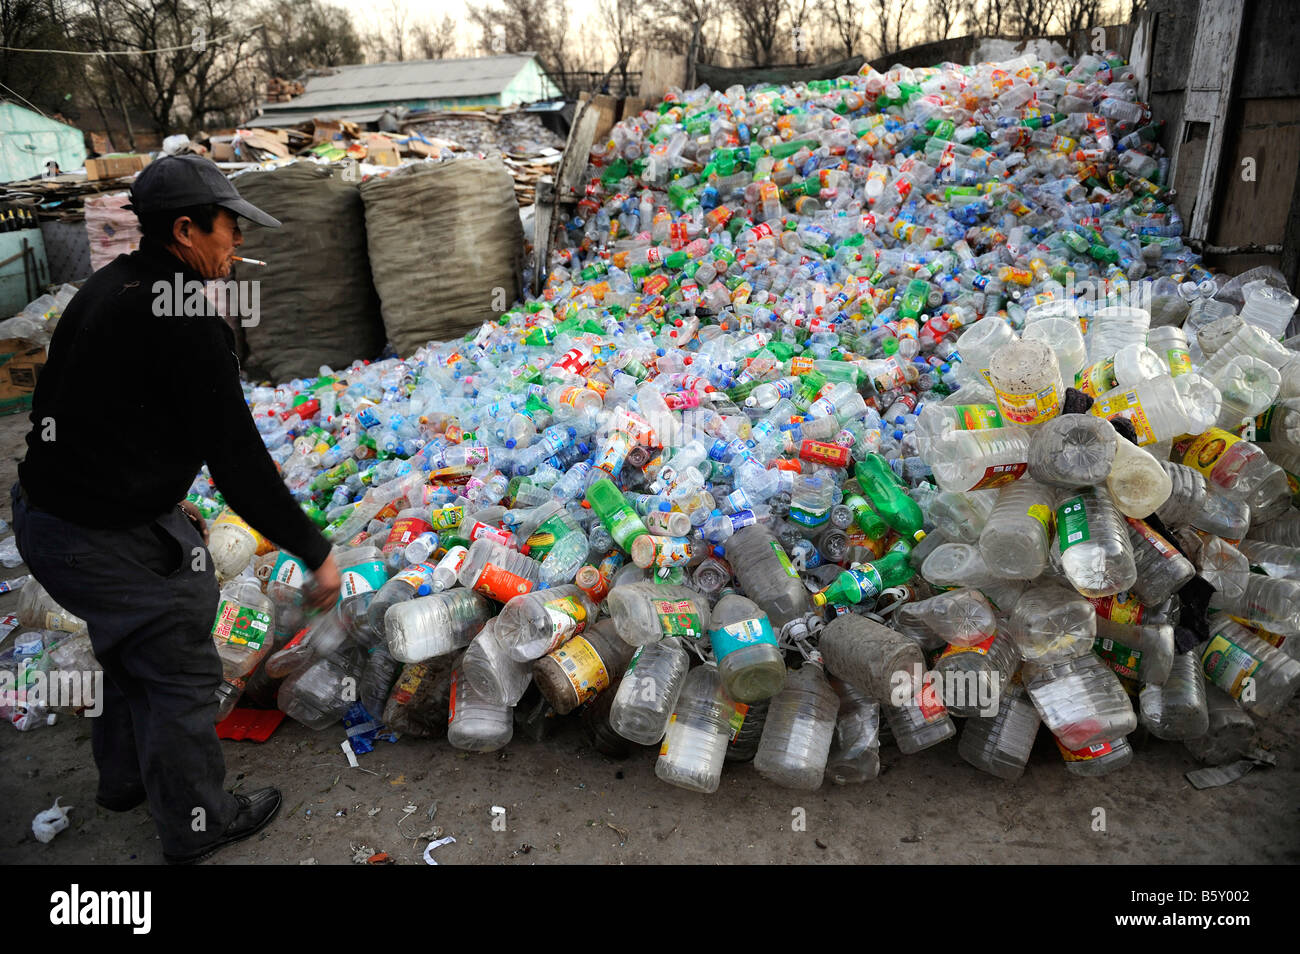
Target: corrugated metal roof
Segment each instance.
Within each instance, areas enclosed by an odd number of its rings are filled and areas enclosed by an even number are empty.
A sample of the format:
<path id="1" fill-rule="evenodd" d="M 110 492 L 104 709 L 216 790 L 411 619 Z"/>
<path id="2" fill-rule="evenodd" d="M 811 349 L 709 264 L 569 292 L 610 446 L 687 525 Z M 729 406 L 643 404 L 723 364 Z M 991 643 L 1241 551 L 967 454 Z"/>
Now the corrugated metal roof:
<path id="1" fill-rule="evenodd" d="M 305 94 L 285 103 L 267 103 L 263 110 L 268 116 L 281 112 L 311 112 L 363 104 L 488 96 L 500 94 L 536 54 L 531 52 L 463 59 L 428 60 L 358 65 L 342 67 L 333 75 L 312 77 L 307 81 Z"/>
<path id="2" fill-rule="evenodd" d="M 360 124 L 376 122 L 382 114 L 383 110 L 379 108 L 352 109 L 320 109 L 267 111 L 265 115 L 253 119 L 247 123 L 247 127 L 268 127 L 291 126 L 317 119 L 326 120 L 343 120 Z"/>

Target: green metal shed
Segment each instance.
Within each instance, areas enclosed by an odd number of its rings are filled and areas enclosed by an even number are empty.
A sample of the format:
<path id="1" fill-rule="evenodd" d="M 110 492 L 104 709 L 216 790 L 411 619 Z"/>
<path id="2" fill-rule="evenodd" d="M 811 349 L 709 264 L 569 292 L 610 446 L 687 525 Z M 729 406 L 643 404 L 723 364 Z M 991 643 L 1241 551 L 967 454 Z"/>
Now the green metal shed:
<path id="1" fill-rule="evenodd" d="M 82 132 L 74 127 L 45 117 L 38 113 L 11 102 L 0 102 L 0 183 L 31 178 L 41 175 L 46 171 L 46 161 L 56 161 L 64 172 L 84 166 L 86 154 Z"/>

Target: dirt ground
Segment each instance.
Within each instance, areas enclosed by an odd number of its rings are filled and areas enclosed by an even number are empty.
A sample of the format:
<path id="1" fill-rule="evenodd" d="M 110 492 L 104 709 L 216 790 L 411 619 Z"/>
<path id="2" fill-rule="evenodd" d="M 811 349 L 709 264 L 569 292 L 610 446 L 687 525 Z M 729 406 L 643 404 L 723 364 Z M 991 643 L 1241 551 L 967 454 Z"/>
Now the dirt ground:
<path id="1" fill-rule="evenodd" d="M 801 794 L 766 783 L 750 765 L 728 765 L 719 792 L 707 797 L 676 789 L 654 778 L 654 750 L 644 749 L 620 763 L 589 747 L 575 716 L 560 721 L 553 736 L 538 744 L 518 738 L 500 753 L 473 755 L 455 750 L 444 740 L 403 739 L 359 757 L 359 768 L 350 768 L 341 748 L 342 726 L 316 733 L 287 719 L 267 743 L 224 742 L 230 784 L 246 790 L 274 783 L 284 791 L 283 812 L 260 836 L 222 850 L 209 863 L 348 864 L 358 855 L 386 852 L 398 863 L 419 864 L 432 836 L 457 839 L 431 853 L 439 864 L 628 863 L 1295 863 L 1300 860 L 1297 736 L 1297 704 L 1262 726 L 1261 744 L 1277 756 L 1277 767 L 1257 769 L 1232 785 L 1196 792 L 1182 774 L 1198 766 L 1182 745 L 1150 740 L 1139 744 L 1133 764 L 1101 779 L 1080 779 L 1068 774 L 1044 729 L 1023 778 L 1004 783 L 963 763 L 952 740 L 910 757 L 886 745 L 879 780 Z M 56 725 L 22 733 L 0 725 L 0 864 L 151 864 L 163 861 L 147 808 L 118 815 L 96 807 L 89 721 L 64 717 Z M 25 415 L 0 419 L 0 517 L 11 518 L 7 492 L 24 449 Z M 73 808 L 70 827 L 44 846 L 31 835 L 31 819 L 58 797 Z M 0 595 L 0 616 L 16 611 L 18 594 Z M 494 830 L 492 806 L 506 808 L 504 831 Z M 26 572 L 19 567 L 0 574 L 7 580 Z"/>

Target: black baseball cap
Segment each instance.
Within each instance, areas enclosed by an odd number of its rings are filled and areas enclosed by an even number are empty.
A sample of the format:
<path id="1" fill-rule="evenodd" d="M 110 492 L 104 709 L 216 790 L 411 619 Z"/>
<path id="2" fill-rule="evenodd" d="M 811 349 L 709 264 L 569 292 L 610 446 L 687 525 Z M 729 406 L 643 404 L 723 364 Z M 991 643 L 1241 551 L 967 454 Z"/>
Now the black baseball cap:
<path id="1" fill-rule="evenodd" d="M 274 228 L 281 225 L 280 221 L 243 199 L 233 185 L 214 163 L 201 156 L 189 154 L 177 156 L 164 156 L 146 166 L 138 175 L 129 192 L 130 202 L 126 208 L 139 214 L 209 204 L 215 204 L 261 225 Z"/>

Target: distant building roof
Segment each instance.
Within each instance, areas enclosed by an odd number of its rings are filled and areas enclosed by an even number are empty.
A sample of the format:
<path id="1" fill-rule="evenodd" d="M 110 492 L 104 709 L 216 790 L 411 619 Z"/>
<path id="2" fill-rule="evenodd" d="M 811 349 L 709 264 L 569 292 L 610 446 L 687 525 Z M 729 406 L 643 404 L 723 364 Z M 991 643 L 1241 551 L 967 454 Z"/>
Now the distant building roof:
<path id="1" fill-rule="evenodd" d="M 307 81 L 305 93 L 285 103 L 268 103 L 263 107 L 266 117 L 282 113 L 320 113 L 324 111 L 339 111 L 367 104 L 490 96 L 502 93 L 528 62 L 537 56 L 532 51 L 511 54 L 461 59 L 426 60 L 344 66 L 330 75 L 312 77 Z"/>

